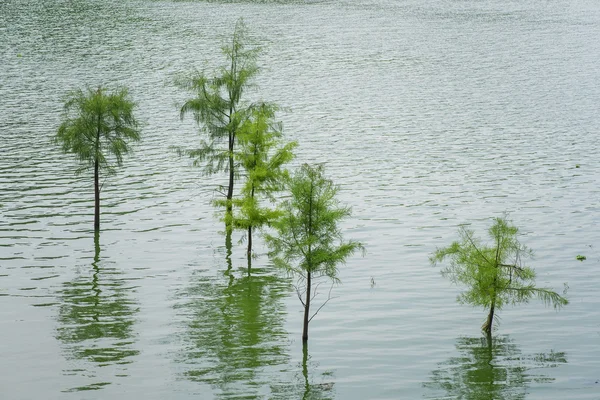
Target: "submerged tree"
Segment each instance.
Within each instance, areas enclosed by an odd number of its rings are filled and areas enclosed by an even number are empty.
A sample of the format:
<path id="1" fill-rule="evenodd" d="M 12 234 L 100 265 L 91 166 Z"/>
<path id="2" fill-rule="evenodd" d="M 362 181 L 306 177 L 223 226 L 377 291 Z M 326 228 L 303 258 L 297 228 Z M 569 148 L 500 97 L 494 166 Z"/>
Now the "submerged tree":
<path id="1" fill-rule="evenodd" d="M 532 297 L 539 297 L 546 305 L 552 305 L 557 309 L 567 304 L 567 299 L 550 289 L 535 287 L 535 270 L 522 264 L 522 259 L 532 256 L 532 251 L 517 240 L 518 229 L 508 223 L 506 218 L 494 218 L 494 224 L 489 228 L 488 233 L 493 243 L 489 246 L 481 243 L 471 230 L 461 227 L 459 231 L 461 241 L 454 242 L 448 247 L 436 250 L 430 259 L 433 265 L 449 257 L 450 266 L 442 270 L 442 275 L 448 277 L 453 283 L 466 285 L 468 289 L 457 297 L 459 302 L 476 306 L 481 306 L 490 311 L 482 329 L 487 335 L 491 335 L 495 312 L 507 304 L 515 305 L 521 303 L 527 303 Z"/>
<path id="2" fill-rule="evenodd" d="M 310 311 L 311 302 L 316 294 L 316 287 L 313 295 L 313 286 L 316 280 L 322 277 L 327 278 L 334 283 L 339 282 L 338 273 L 338 265 L 344 263 L 348 257 L 363 246 L 357 241 L 344 241 L 338 223 L 351 214 L 350 207 L 340 207 L 336 198 L 339 188 L 323 176 L 323 166 L 314 167 L 304 164 L 288 182 L 291 197 L 283 203 L 282 210 L 283 214 L 273 225 L 277 232 L 277 236 L 266 235 L 267 243 L 271 250 L 270 254 L 275 265 L 284 269 L 298 278 L 299 284 L 297 288 L 298 296 L 304 308 L 304 319 L 302 341 L 306 344 L 308 340 L 308 324 L 318 312 L 320 308 L 311 316 Z M 306 299 L 302 300 L 302 291 Z"/>
<path id="3" fill-rule="evenodd" d="M 275 209 L 261 204 L 261 200 L 267 199 L 274 202 L 273 194 L 283 189 L 284 181 L 288 176 L 288 172 L 283 166 L 294 158 L 292 150 L 298 145 L 294 142 L 282 145 L 281 140 L 282 135 L 280 124 L 273 122 L 275 107 L 264 103 L 253 109 L 250 116 L 241 127 L 239 141 L 241 149 L 236 155 L 246 174 L 246 181 L 241 191 L 242 197 L 238 199 L 233 199 L 233 203 L 239 211 L 233 215 L 233 228 L 247 231 L 247 251 L 249 258 L 252 250 L 252 234 L 253 230 L 269 224 L 281 214 Z"/>
<path id="4" fill-rule="evenodd" d="M 256 61 L 259 49 L 246 47 L 246 27 L 241 18 L 236 25 L 231 44 L 222 48 L 227 61 L 226 65 L 220 68 L 217 76 L 209 77 L 205 73 L 195 72 L 190 76 L 180 79 L 177 83 L 181 88 L 194 93 L 195 97 L 186 101 L 179 112 L 181 118 L 190 113 L 194 116 L 196 122 L 206 134 L 206 138 L 202 140 L 199 148 L 186 152 L 190 157 L 194 158 L 194 165 L 205 163 L 205 174 L 211 174 L 223 171 L 228 172 L 229 178 L 226 194 L 226 222 L 232 211 L 232 201 L 236 176 L 236 170 L 234 156 L 237 136 L 241 127 L 248 115 L 250 107 L 242 102 L 242 96 L 245 90 L 251 86 L 253 79 L 258 72 Z M 231 233 L 231 224 L 227 223 L 227 231 Z"/>
<path id="5" fill-rule="evenodd" d="M 122 166 L 123 156 L 131 150 L 128 142 L 140 140 L 140 133 L 138 129 L 138 124 L 133 115 L 135 104 L 129 97 L 127 89 L 120 89 L 110 93 L 106 93 L 104 88 L 100 87 L 96 90 L 89 89 L 85 92 L 81 90 L 77 90 L 69 94 L 64 106 L 65 116 L 54 139 L 57 144 L 61 145 L 63 151 L 75 154 L 83 165 L 76 172 L 80 172 L 87 169 L 94 169 L 95 207 L 94 229 L 98 232 L 100 225 L 100 195 L 101 187 L 99 179 L 101 169 L 109 175 L 115 173 L 115 166 Z"/>

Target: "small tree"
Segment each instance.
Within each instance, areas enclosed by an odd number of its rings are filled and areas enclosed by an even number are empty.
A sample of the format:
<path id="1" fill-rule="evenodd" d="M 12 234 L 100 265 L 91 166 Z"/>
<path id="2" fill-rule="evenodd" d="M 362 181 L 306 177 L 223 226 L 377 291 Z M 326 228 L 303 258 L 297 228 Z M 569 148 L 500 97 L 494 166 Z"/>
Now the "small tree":
<path id="1" fill-rule="evenodd" d="M 246 45 L 246 27 L 241 18 L 236 25 L 230 46 L 225 46 L 221 49 L 227 60 L 226 66 L 220 68 L 219 74 L 213 77 L 209 77 L 204 73 L 196 72 L 177 81 L 178 86 L 195 94 L 194 98 L 187 100 L 181 108 L 180 113 L 181 118 L 190 113 L 194 116 L 195 120 L 207 134 L 206 139 L 201 141 L 199 148 L 186 152 L 190 157 L 194 158 L 194 165 L 205 163 L 205 174 L 211 174 L 223 171 L 228 172 L 229 178 L 226 195 L 226 214 L 230 216 L 232 212 L 232 202 L 236 172 L 234 157 L 237 135 L 248 114 L 249 106 L 242 103 L 242 96 L 245 90 L 251 86 L 253 79 L 258 72 L 256 61 L 259 49 L 255 48 L 248 49 Z M 227 223 L 227 231 L 231 233 L 231 225 Z M 226 216 L 226 221 L 232 219 Z"/>
<path id="2" fill-rule="evenodd" d="M 535 288 L 535 272 L 532 268 L 522 265 L 522 259 L 533 255 L 531 251 L 517 240 L 518 229 L 508 223 L 506 218 L 494 218 L 494 224 L 489 228 L 488 233 L 493 243 L 489 246 L 483 244 L 476 238 L 471 230 L 461 227 L 459 231 L 460 241 L 454 242 L 448 247 L 437 250 L 430 259 L 433 265 L 449 257 L 450 266 L 442 270 L 442 275 L 449 277 L 452 282 L 463 284 L 469 288 L 458 296 L 458 302 L 475 306 L 481 306 L 490 311 L 482 329 L 487 335 L 491 335 L 495 312 L 507 304 L 515 305 L 521 303 L 527 303 L 532 297 L 539 297 L 544 303 L 553 305 L 557 309 L 567 304 L 567 299 L 548 288 Z"/>
<path id="3" fill-rule="evenodd" d="M 94 169 L 95 207 L 94 229 L 98 232 L 100 225 L 100 196 L 101 186 L 99 182 L 100 170 L 113 175 L 116 167 L 122 165 L 123 156 L 130 151 L 129 141 L 140 141 L 140 133 L 138 129 L 138 124 L 133 115 L 135 104 L 129 97 L 127 89 L 123 88 L 107 94 L 104 88 L 100 87 L 96 90 L 90 89 L 86 91 L 78 90 L 71 92 L 67 97 L 64 107 L 65 113 L 64 120 L 60 126 L 55 137 L 55 142 L 61 146 L 64 152 L 74 153 L 83 165 L 75 173 L 88 169 Z"/>
<path id="4" fill-rule="evenodd" d="M 308 340 L 308 324 L 329 299 L 311 316 L 310 305 L 314 297 L 312 293 L 313 285 L 318 278 L 325 277 L 335 283 L 339 282 L 337 265 L 345 263 L 348 257 L 363 246 L 358 241 L 344 241 L 338 223 L 352 213 L 348 207 L 339 207 L 336 197 L 339 188 L 323 176 L 323 166 L 314 167 L 304 164 L 288 183 L 291 197 L 283 203 L 282 210 L 283 214 L 273 225 L 279 236 L 266 235 L 266 241 L 271 250 L 270 254 L 276 266 L 283 268 L 299 279 L 300 283 L 297 288 L 298 296 L 304 308 L 304 319 L 302 341 L 306 344 Z M 302 291 L 306 296 L 302 301 Z"/>
<path id="5" fill-rule="evenodd" d="M 273 194 L 283 189 L 284 180 L 288 177 L 288 172 L 283 166 L 294 158 L 293 149 L 298 145 L 293 142 L 281 146 L 281 125 L 273 122 L 275 107 L 271 105 L 263 104 L 253 109 L 250 116 L 241 127 L 239 135 L 239 141 L 241 149 L 236 155 L 246 174 L 246 181 L 241 191 L 242 197 L 238 199 L 233 199 L 233 203 L 239 211 L 233 215 L 233 227 L 247 231 L 247 254 L 251 256 L 252 246 L 252 230 L 269 224 L 281 214 L 275 209 L 261 205 L 261 201 L 265 198 L 273 202 Z"/>

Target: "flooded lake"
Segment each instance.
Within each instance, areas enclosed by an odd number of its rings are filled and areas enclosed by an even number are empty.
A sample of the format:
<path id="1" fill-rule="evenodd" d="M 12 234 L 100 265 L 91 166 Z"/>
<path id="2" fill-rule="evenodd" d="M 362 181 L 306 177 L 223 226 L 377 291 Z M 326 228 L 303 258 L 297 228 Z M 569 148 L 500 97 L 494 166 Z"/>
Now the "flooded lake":
<path id="1" fill-rule="evenodd" d="M 600 9 L 594 1 L 430 0 L 234 1 L 1 0 L 0 9 L 0 399 L 382 399 L 600 399 L 600 251 Z M 272 267 L 262 238 L 255 238 L 256 257 L 249 274 L 242 234 L 237 232 L 227 247 L 222 224 L 211 203 L 216 185 L 227 183 L 225 173 L 207 176 L 171 148 L 195 146 L 201 137 L 192 117 L 180 121 L 178 108 L 189 95 L 172 84 L 179 74 L 196 69 L 209 71 L 223 63 L 220 48 L 242 16 L 253 39 L 264 48 L 257 62 L 262 69 L 248 98 L 279 103 L 285 138 L 299 142 L 292 168 L 304 163 L 325 163 L 326 174 L 341 186 L 339 198 L 354 211 L 343 225 L 344 238 L 362 241 L 368 251 L 340 268 L 341 285 L 334 287 L 331 300 L 311 323 L 308 352 L 302 352 L 302 308 L 289 277 Z M 487 312 L 456 303 L 461 288 L 451 285 L 428 260 L 433 251 L 456 240 L 459 225 L 468 224 L 482 237 L 492 220 L 506 212 L 520 229 L 522 242 L 534 250 L 538 284 L 560 291 L 567 282 L 570 304 L 558 313 L 538 302 L 502 309 L 494 343 L 486 343 L 479 332 Z M 118 172 L 103 183 L 101 235 L 94 241 L 92 174 L 74 175 L 79 164 L 51 141 L 59 126 L 64 98 L 71 89 L 126 85 L 137 104 L 144 137 Z M 326 300 L 328 289 L 322 288 L 315 302 Z"/>

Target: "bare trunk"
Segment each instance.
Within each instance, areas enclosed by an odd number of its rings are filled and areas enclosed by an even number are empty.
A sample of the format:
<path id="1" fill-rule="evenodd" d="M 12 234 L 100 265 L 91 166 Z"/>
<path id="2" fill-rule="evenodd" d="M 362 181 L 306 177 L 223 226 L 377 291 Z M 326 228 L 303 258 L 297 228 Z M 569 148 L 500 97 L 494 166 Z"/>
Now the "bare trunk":
<path id="1" fill-rule="evenodd" d="M 247 254 L 249 258 L 251 256 L 252 248 L 252 226 L 249 226 L 248 229 L 248 243 Z"/>
<path id="2" fill-rule="evenodd" d="M 101 116 L 98 116 L 96 134 L 95 150 L 94 157 L 94 177 L 95 199 L 95 205 L 94 228 L 95 232 L 99 232 L 100 226 L 100 196 L 99 173 L 99 163 L 100 141 L 100 136 L 102 125 L 102 120 Z M 101 90 L 102 89 L 98 88 L 98 95 L 101 95 Z"/>
<path id="3" fill-rule="evenodd" d="M 304 320 L 302 340 L 305 345 L 308 340 L 308 333 L 309 317 L 310 309 L 311 287 L 311 273 L 307 271 L 307 281 L 306 298 L 305 305 Z"/>
<path id="4" fill-rule="evenodd" d="M 249 258 L 251 257 L 252 247 L 252 225 L 249 225 L 248 230 L 248 243 L 247 254 Z M 254 197 L 255 189 L 253 184 L 251 192 L 251 198 L 253 199 Z"/>
<path id="5" fill-rule="evenodd" d="M 486 334 L 488 337 L 491 336 L 493 324 L 493 320 L 495 308 L 495 299 L 492 303 L 488 316 L 486 321 L 482 327 L 482 329 Z"/>
<path id="6" fill-rule="evenodd" d="M 234 160 L 233 156 L 234 136 L 231 132 L 229 138 L 229 181 L 227 194 L 226 217 L 226 232 L 232 232 L 232 201 L 234 186 Z"/>
<path id="7" fill-rule="evenodd" d="M 94 228 L 95 232 L 98 232 L 100 228 L 100 197 L 99 174 L 99 163 L 96 158 L 94 165 L 94 177 L 95 199 L 95 207 L 94 224 Z"/>

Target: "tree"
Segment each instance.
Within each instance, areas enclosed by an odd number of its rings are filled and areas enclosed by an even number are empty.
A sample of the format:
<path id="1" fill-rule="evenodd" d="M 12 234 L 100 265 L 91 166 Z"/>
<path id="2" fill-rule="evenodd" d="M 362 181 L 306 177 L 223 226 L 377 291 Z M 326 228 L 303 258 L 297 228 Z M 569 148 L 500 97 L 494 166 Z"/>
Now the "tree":
<path id="1" fill-rule="evenodd" d="M 535 272 L 532 268 L 522 265 L 522 259 L 532 256 L 532 251 L 520 243 L 517 237 L 518 229 L 512 225 L 504 218 L 494 218 L 494 224 L 489 228 L 488 233 L 493 242 L 492 245 L 483 245 L 479 239 L 474 237 L 474 232 L 462 226 L 459 231 L 460 241 L 454 242 L 448 247 L 436 250 L 430 260 L 434 265 L 449 257 L 450 265 L 442 271 L 442 275 L 448 277 L 453 283 L 465 285 L 469 288 L 458 296 L 458 302 L 475 306 L 481 306 L 490 311 L 482 329 L 487 335 L 491 335 L 495 312 L 507 304 L 515 305 L 521 303 L 527 303 L 532 297 L 538 297 L 547 305 L 551 304 L 557 309 L 568 304 L 568 300 L 550 289 L 535 287 Z"/>
<path id="2" fill-rule="evenodd" d="M 105 93 L 105 88 L 99 87 L 96 91 L 89 88 L 85 91 L 77 90 L 70 93 L 67 97 L 64 107 L 65 113 L 64 120 L 60 126 L 55 137 L 55 142 L 61 146 L 64 152 L 74 153 L 83 165 L 76 172 L 80 172 L 87 169 L 94 169 L 95 207 L 94 229 L 99 232 L 100 222 L 100 196 L 101 186 L 99 182 L 99 176 L 101 170 L 110 175 L 115 173 L 115 166 L 121 166 L 124 155 L 130 151 L 130 146 L 128 142 L 141 140 L 137 122 L 133 115 L 135 104 L 129 97 L 127 89 L 123 88 L 116 90 L 111 93 Z"/>
<path id="3" fill-rule="evenodd" d="M 339 206 L 336 198 L 339 188 L 330 180 L 324 178 L 322 166 L 314 167 L 304 164 L 287 183 L 292 196 L 282 204 L 282 216 L 273 224 L 278 236 L 267 235 L 266 240 L 270 250 L 270 255 L 275 265 L 287 271 L 298 278 L 297 294 L 304 308 L 304 319 L 302 340 L 305 345 L 308 340 L 308 324 L 331 297 L 310 317 L 310 304 L 316 294 L 318 283 L 315 287 L 315 295 L 312 294 L 313 284 L 321 277 L 327 278 L 334 283 L 339 282 L 337 265 L 345 263 L 348 257 L 363 246 L 357 241 L 344 241 L 338 223 L 351 214 L 350 208 Z M 306 299 L 302 300 L 302 291 Z"/>
<path id="4" fill-rule="evenodd" d="M 226 195 L 226 215 L 232 215 L 232 202 L 236 172 L 234 156 L 237 135 L 248 114 L 250 107 L 242 103 L 242 96 L 245 90 L 249 88 L 258 71 L 256 60 L 259 48 L 246 48 L 246 27 L 241 18 L 236 24 L 231 45 L 222 47 L 222 52 L 226 56 L 227 64 L 219 69 L 219 73 L 213 77 L 208 77 L 205 73 L 197 72 L 178 80 L 177 84 L 182 88 L 193 93 L 195 97 L 186 101 L 181 108 L 180 113 L 181 120 L 187 114 L 191 113 L 197 123 L 206 134 L 206 138 L 201 141 L 199 148 L 185 152 L 194 159 L 194 165 L 205 163 L 205 174 L 211 174 L 223 171 L 229 173 L 229 179 Z M 227 224 L 227 231 L 231 233 L 231 225 Z"/>
<path id="5" fill-rule="evenodd" d="M 241 149 L 236 155 L 240 164 L 246 173 L 246 181 L 241 191 L 242 197 L 232 201 L 239 211 L 233 218 L 233 226 L 238 229 L 247 230 L 247 253 L 250 258 L 252 249 L 252 234 L 253 228 L 259 228 L 270 223 L 280 215 L 277 209 L 261 206 L 261 199 L 265 198 L 274 202 L 273 194 L 283 189 L 283 183 L 288 176 L 288 171 L 282 167 L 294 158 L 292 151 L 297 145 L 294 141 L 281 146 L 281 125 L 273 122 L 275 107 L 271 105 L 263 104 L 253 109 L 250 116 L 241 127 L 239 135 L 239 141 Z"/>

